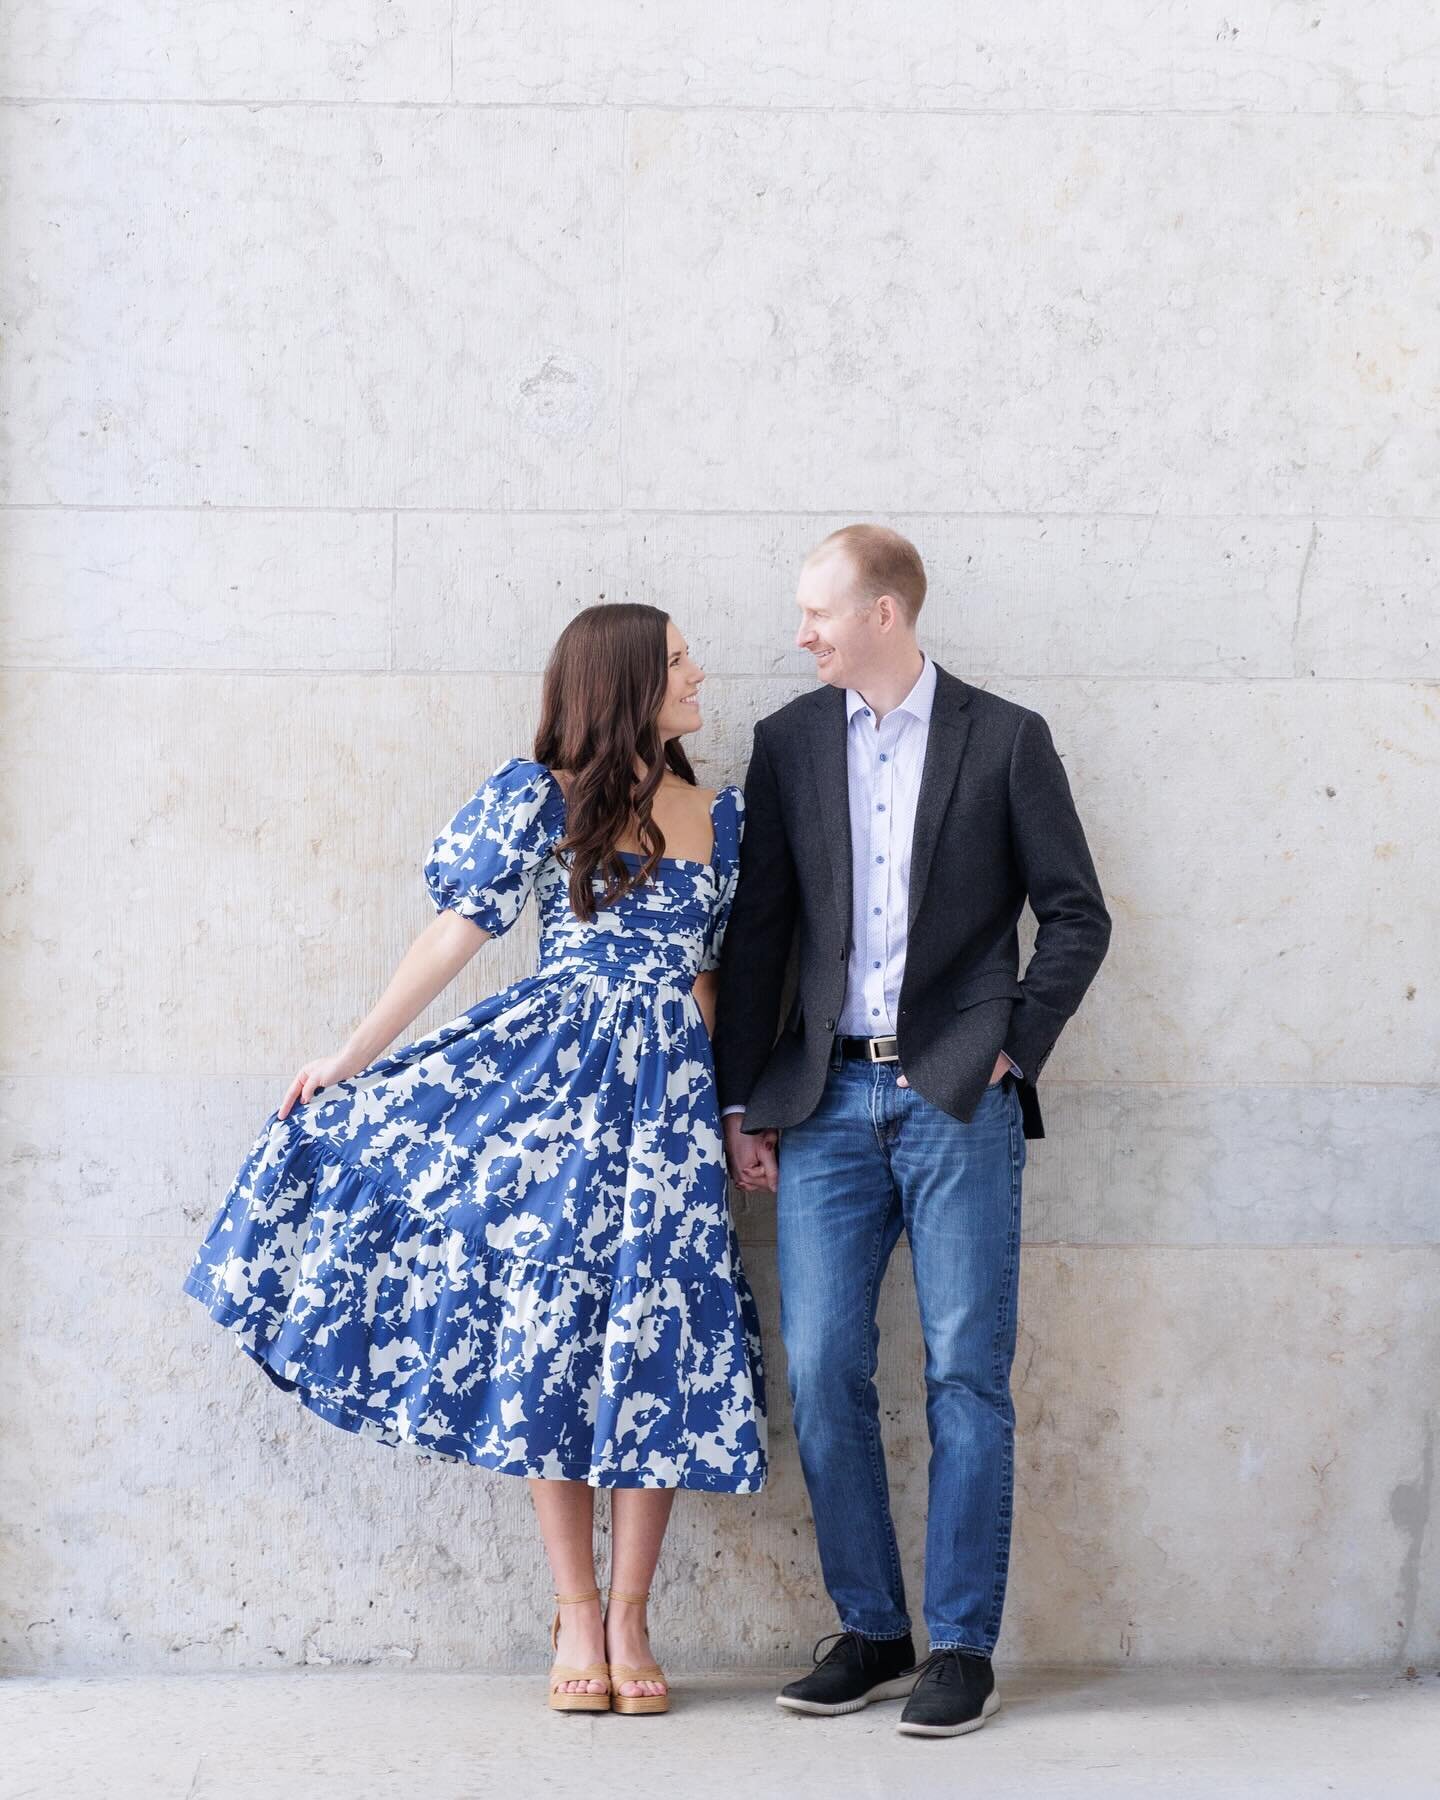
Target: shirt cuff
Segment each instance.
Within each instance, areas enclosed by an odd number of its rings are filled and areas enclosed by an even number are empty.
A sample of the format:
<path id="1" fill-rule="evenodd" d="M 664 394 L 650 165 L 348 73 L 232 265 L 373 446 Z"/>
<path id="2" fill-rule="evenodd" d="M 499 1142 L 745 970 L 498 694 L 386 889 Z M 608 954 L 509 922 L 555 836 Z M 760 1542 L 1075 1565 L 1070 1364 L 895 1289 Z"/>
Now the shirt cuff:
<path id="1" fill-rule="evenodd" d="M 1023 1073 L 1019 1067 L 1008 1054 L 1002 1051 L 1001 1053 L 1009 1066 L 1010 1071 L 1019 1079 L 1024 1080 Z"/>
<path id="2" fill-rule="evenodd" d="M 732 1105 L 722 1109 L 721 1116 L 726 1117 L 736 1114 L 742 1114 L 748 1109 L 743 1105 Z"/>

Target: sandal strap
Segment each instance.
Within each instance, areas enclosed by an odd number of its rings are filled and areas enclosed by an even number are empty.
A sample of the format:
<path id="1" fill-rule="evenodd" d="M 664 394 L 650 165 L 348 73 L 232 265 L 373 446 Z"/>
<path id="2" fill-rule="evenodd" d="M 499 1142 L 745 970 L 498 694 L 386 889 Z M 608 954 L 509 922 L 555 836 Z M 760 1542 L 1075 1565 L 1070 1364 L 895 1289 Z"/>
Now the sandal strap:
<path id="1" fill-rule="evenodd" d="M 658 1665 L 636 1666 L 610 1663 L 609 1670 L 612 1681 L 628 1681 L 647 1680 L 667 1682 L 664 1672 Z"/>
<path id="2" fill-rule="evenodd" d="M 559 1607 L 569 1604 L 576 1604 L 600 1600 L 600 1591 L 597 1587 L 586 1592 L 574 1595 L 555 1595 L 556 1610 L 552 1624 L 551 1637 L 552 1647 L 557 1646 L 561 1619 Z"/>
<path id="3" fill-rule="evenodd" d="M 612 1587 L 609 1591 L 610 1600 L 617 1600 L 631 1604 L 643 1605 L 647 1603 L 649 1597 L 648 1593 L 633 1594 L 617 1590 Z"/>
<path id="4" fill-rule="evenodd" d="M 552 1666 L 550 1673 L 552 1686 L 559 1682 L 574 1680 L 598 1680 L 608 1682 L 609 1672 L 608 1667 L 604 1662 L 579 1668 L 556 1664 Z"/>

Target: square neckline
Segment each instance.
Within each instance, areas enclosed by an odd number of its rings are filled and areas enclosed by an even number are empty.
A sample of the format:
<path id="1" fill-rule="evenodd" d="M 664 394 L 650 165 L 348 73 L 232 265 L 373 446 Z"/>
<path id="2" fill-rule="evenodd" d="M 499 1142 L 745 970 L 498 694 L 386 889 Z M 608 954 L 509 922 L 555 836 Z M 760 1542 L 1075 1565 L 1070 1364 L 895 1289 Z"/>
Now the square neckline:
<path id="1" fill-rule="evenodd" d="M 715 810 L 726 787 L 716 789 L 706 812 L 711 825 L 712 841 L 710 857 L 706 860 L 662 855 L 658 860 L 659 865 L 672 864 L 676 866 L 696 868 L 718 875 L 716 859 L 719 848 L 719 833 L 715 820 Z M 548 777 L 560 797 L 564 814 L 568 824 L 568 797 L 555 772 L 546 765 L 535 763 Z M 615 855 L 642 863 L 645 859 L 645 853 L 616 848 Z"/>

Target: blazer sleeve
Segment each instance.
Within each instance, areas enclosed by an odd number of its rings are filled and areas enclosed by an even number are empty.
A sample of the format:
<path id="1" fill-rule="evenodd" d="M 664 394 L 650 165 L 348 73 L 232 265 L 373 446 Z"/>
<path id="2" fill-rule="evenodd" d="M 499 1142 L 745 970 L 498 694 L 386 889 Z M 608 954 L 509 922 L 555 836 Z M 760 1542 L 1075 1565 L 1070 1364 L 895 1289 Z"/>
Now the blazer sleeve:
<path id="1" fill-rule="evenodd" d="M 745 828 L 740 847 L 739 872 L 720 964 L 714 1049 L 719 1103 L 722 1108 L 746 1105 L 775 1044 L 784 977 L 797 921 L 798 881 L 781 809 L 778 786 L 762 723 L 755 727 L 752 753 L 744 789 Z"/>
<path id="2" fill-rule="evenodd" d="M 1027 712 L 1023 717 L 1012 747 L 1009 771 L 1009 807 L 1012 842 L 1038 928 L 1033 953 L 1024 974 L 1003 1051 L 1033 1084 L 1068 1020 L 1078 1008 L 1106 953 L 1111 933 L 1111 922 L 1063 766 L 1043 717 Z"/>

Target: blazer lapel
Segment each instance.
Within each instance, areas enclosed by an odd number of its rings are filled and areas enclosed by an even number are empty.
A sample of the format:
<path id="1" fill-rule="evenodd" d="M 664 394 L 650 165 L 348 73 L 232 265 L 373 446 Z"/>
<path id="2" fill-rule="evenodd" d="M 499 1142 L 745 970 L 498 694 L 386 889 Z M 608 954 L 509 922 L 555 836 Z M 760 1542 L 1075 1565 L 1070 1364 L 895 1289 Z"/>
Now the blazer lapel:
<path id="1" fill-rule="evenodd" d="M 964 684 L 937 666 L 937 682 L 917 805 L 912 843 L 908 897 L 908 922 L 912 929 L 924 893 L 945 813 L 956 783 L 971 723 L 968 712 L 969 692 Z"/>
<path id="2" fill-rule="evenodd" d="M 848 782 L 847 717 L 844 692 L 831 689 L 817 708 L 810 726 L 810 754 L 818 804 L 817 821 L 829 854 L 834 892 L 840 923 L 849 930 L 852 904 L 852 858 Z"/>

